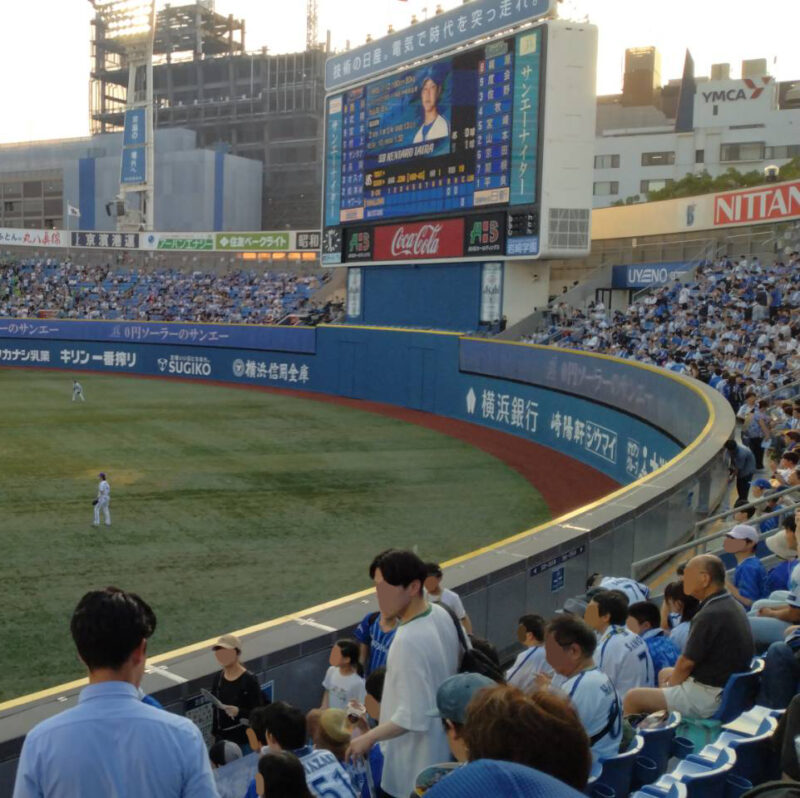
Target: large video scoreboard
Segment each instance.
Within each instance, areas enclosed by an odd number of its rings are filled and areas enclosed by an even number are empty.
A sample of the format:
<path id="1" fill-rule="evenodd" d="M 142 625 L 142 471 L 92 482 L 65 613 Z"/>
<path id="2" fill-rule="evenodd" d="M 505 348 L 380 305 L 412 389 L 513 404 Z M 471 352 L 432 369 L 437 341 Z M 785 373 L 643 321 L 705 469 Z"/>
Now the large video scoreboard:
<path id="1" fill-rule="evenodd" d="M 540 186 L 542 107 L 547 27 L 543 25 L 501 38 L 330 95 L 326 101 L 326 156 L 325 160 L 323 262 L 330 264 L 345 262 L 506 255 L 538 255 L 538 209 Z"/>

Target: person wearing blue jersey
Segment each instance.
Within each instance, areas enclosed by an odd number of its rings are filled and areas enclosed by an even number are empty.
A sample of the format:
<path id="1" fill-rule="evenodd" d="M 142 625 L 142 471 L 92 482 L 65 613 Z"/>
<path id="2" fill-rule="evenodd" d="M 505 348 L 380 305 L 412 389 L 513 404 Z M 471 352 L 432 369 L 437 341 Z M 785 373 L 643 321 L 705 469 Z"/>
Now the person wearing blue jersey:
<path id="1" fill-rule="evenodd" d="M 538 615 L 528 614 L 520 617 L 517 629 L 517 640 L 525 647 L 505 674 L 507 683 L 527 692 L 534 688 L 537 676 L 542 673 L 552 674 L 552 669 L 547 662 L 544 646 L 544 633 L 546 624 L 544 618 Z"/>
<path id="2" fill-rule="evenodd" d="M 275 702 L 254 712 L 251 728 L 257 744 L 261 745 L 261 752 L 266 754 L 284 751 L 290 751 L 299 759 L 305 772 L 308 788 L 316 798 L 356 798 L 356 792 L 345 769 L 330 751 L 314 749 L 307 744 L 306 718 L 300 710 L 285 702 Z M 248 788 L 245 798 L 255 798 L 258 794 L 255 778 Z"/>
<path id="3" fill-rule="evenodd" d="M 638 635 L 645 641 L 653 663 L 653 677 L 649 686 L 658 687 L 658 672 L 667 667 L 674 667 L 680 654 L 680 650 L 660 626 L 660 610 L 653 602 L 646 601 L 633 603 L 628 610 L 627 626 L 633 633 Z"/>
<path id="4" fill-rule="evenodd" d="M 729 591 L 745 608 L 749 608 L 753 603 L 767 596 L 767 573 L 759 558 L 754 553 L 759 540 L 759 533 L 754 527 L 746 524 L 737 524 L 727 534 L 723 543 L 723 547 L 726 552 L 735 556 L 737 564 L 732 580 L 727 586 Z"/>
<path id="5" fill-rule="evenodd" d="M 597 639 L 592 629 L 583 621 L 566 613 L 549 621 L 545 635 L 545 649 L 548 662 L 557 675 L 552 684 L 570 699 L 589 738 L 593 761 L 597 763 L 618 754 L 622 737 L 622 706 L 614 686 L 608 676 L 596 667 L 593 657 L 597 644 Z"/>
<path id="6" fill-rule="evenodd" d="M 598 646 L 595 659 L 598 668 L 608 675 L 620 696 L 624 698 L 625 694 L 631 689 L 652 684 L 654 677 L 654 668 L 647 646 L 640 636 L 629 630 L 626 625 L 629 603 L 626 595 L 620 590 L 609 590 L 596 593 L 588 604 L 585 615 L 585 621 L 598 634 Z"/>
<path id="7" fill-rule="evenodd" d="M 355 629 L 353 637 L 359 642 L 360 651 L 359 658 L 366 677 L 379 668 L 385 667 L 389 650 L 395 635 L 398 623 L 396 619 L 389 619 L 382 615 L 379 610 L 366 615 Z"/>

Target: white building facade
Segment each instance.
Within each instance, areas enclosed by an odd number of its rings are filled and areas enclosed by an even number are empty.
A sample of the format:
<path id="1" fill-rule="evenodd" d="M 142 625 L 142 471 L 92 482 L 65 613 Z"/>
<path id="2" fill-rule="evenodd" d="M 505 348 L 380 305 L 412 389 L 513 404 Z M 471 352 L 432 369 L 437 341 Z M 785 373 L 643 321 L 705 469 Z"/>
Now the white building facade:
<path id="1" fill-rule="evenodd" d="M 594 164 L 593 208 L 605 207 L 621 200 L 646 201 L 648 192 L 657 190 L 692 173 L 698 174 L 704 170 L 716 177 L 731 168 L 741 172 L 764 169 L 770 165 L 781 166 L 800 154 L 800 109 L 795 97 L 786 93 L 772 77 L 764 76 L 741 79 L 709 80 L 698 79 L 692 105 L 692 118 L 687 132 L 676 132 L 676 122 L 658 108 L 624 107 L 620 104 L 599 105 Z M 794 101 L 786 103 L 787 95 Z"/>

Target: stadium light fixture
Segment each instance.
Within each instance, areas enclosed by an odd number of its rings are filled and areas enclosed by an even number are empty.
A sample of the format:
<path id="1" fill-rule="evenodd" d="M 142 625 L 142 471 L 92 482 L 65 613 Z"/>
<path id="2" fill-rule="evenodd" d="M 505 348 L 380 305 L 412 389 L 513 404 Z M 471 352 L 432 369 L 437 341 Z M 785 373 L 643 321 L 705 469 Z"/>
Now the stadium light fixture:
<path id="1" fill-rule="evenodd" d="M 92 4 L 104 23 L 108 38 L 122 40 L 127 43 L 146 41 L 153 36 L 155 20 L 155 0 L 96 0 Z"/>

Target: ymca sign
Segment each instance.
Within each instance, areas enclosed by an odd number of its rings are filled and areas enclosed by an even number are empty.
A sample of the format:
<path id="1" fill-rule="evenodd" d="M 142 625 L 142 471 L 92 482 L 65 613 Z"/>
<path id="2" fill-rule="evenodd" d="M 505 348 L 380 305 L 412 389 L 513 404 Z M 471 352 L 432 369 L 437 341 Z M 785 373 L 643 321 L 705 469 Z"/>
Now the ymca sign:
<path id="1" fill-rule="evenodd" d="M 756 100 L 764 91 L 765 87 L 769 85 L 772 80 L 771 76 L 765 76 L 757 80 L 746 78 L 736 82 L 742 84 L 737 88 L 731 88 L 715 90 L 702 91 L 701 94 L 706 103 L 734 102 L 742 100 Z"/>
<path id="2" fill-rule="evenodd" d="M 747 223 L 756 223 L 791 218 L 800 216 L 800 180 L 778 184 L 758 187 L 720 194 L 714 197 L 714 226 Z"/>

